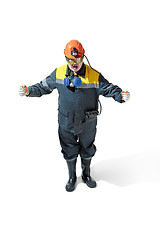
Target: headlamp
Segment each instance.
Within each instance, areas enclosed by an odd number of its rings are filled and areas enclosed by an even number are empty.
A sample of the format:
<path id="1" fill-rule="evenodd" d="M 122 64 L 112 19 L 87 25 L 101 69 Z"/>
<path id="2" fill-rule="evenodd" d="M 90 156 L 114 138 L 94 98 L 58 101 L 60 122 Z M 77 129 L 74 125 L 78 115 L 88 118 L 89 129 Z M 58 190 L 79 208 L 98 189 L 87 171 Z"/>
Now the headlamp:
<path id="1" fill-rule="evenodd" d="M 75 48 L 73 48 L 72 52 L 71 50 L 71 55 L 75 57 L 78 55 L 78 50 Z"/>

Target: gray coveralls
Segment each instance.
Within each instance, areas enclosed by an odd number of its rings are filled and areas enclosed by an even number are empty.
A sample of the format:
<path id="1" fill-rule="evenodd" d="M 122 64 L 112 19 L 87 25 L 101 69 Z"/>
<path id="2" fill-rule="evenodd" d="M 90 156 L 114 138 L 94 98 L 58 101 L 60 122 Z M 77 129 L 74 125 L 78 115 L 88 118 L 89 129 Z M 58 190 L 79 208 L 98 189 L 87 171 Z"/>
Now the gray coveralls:
<path id="1" fill-rule="evenodd" d="M 82 85 L 79 87 L 66 87 L 64 84 L 64 77 L 67 75 L 75 75 L 69 68 L 67 64 L 59 68 L 57 68 L 47 77 L 41 82 L 36 84 L 29 87 L 29 97 L 39 97 L 45 94 L 49 94 L 56 88 L 59 94 L 58 114 L 59 130 L 59 137 L 63 155 L 66 160 L 71 160 L 76 158 L 79 154 L 83 158 L 92 158 L 96 152 L 96 148 L 94 144 L 95 137 L 96 133 L 97 117 L 89 119 L 86 116 L 85 112 L 99 109 L 98 108 L 98 103 L 99 95 L 102 95 L 106 97 L 112 97 L 116 101 L 123 103 L 121 93 L 122 89 L 117 86 L 110 83 L 99 73 L 94 71 L 91 67 L 83 63 L 82 67 L 78 73 L 78 77 L 82 77 Z"/>

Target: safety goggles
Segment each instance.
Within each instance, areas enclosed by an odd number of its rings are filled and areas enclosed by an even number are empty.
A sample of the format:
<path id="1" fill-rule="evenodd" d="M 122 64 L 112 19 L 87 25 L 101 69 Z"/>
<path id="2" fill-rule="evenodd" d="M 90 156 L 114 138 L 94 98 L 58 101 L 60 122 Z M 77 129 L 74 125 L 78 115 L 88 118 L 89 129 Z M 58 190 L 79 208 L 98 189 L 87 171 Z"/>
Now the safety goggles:
<path id="1" fill-rule="evenodd" d="M 66 57 L 66 60 L 69 64 L 73 65 L 74 63 L 78 64 L 82 62 L 83 61 L 83 57 L 73 59 Z"/>

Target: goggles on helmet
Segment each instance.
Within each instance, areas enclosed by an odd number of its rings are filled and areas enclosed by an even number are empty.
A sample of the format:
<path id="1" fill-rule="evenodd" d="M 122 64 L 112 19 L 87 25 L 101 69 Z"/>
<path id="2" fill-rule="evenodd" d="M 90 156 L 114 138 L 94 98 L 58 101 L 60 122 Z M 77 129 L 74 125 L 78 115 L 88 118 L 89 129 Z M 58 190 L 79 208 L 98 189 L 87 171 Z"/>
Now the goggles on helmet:
<path id="1" fill-rule="evenodd" d="M 74 63 L 78 64 L 82 62 L 83 61 L 83 57 L 73 59 L 66 57 L 66 60 L 69 64 L 73 65 Z"/>

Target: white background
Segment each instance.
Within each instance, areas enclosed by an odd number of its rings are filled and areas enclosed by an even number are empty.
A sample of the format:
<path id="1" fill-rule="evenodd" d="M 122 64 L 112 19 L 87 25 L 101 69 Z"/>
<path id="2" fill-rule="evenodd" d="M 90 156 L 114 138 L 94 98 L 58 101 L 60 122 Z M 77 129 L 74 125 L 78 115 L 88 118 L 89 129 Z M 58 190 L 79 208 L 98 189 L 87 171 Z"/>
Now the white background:
<path id="1" fill-rule="evenodd" d="M 159 93 L 160 81 L 160 34 L 159 30 L 160 16 L 159 0 L 146 1 L 140 0 L 85 1 L 23 0 L 7 1 L 2 0 L 0 4 L 0 23 L 1 27 L 0 48 L 0 73 L 1 89 L 0 93 L 1 113 L 0 135 L 1 139 L 0 152 L 0 239 L 4 240 L 67 239 L 105 239 L 114 240 L 121 239 L 125 240 L 160 239 L 159 227 L 160 221 L 160 137 Z M 102 114 L 99 118 L 96 142 L 97 152 L 92 162 L 92 174 L 99 186 L 95 189 L 89 189 L 81 180 L 80 160 L 77 165 L 78 184 L 76 190 L 71 193 L 66 192 L 64 187 L 68 179 L 67 166 L 62 156 L 57 133 L 57 113 L 58 95 L 56 89 L 52 94 L 38 98 L 19 97 L 18 89 L 21 84 L 31 85 L 41 81 L 52 72 L 55 68 L 65 64 L 63 52 L 66 43 L 72 39 L 78 39 L 83 45 L 92 66 L 101 72 L 112 83 L 131 93 L 131 98 L 129 102 L 120 104 L 109 98 L 100 98 L 103 108 Z"/>

